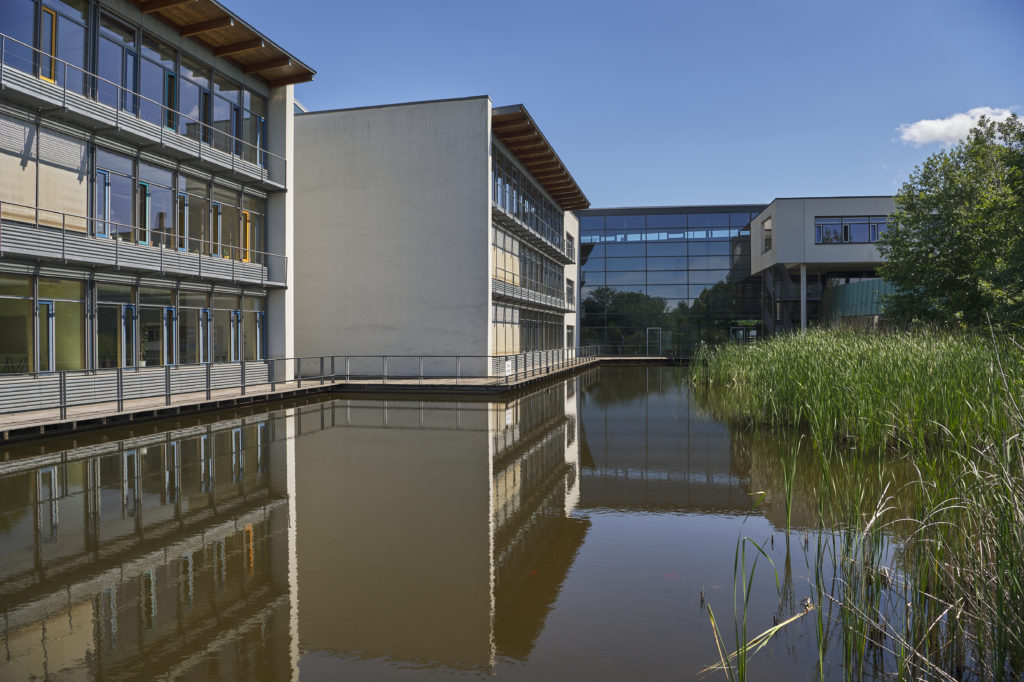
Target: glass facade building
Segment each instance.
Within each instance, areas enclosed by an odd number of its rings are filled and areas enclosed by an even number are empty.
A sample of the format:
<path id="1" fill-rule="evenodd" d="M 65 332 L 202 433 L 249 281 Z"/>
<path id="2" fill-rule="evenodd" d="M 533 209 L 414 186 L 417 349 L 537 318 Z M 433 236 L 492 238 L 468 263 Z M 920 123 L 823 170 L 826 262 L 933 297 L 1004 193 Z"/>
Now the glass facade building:
<path id="1" fill-rule="evenodd" d="M 761 317 L 761 276 L 751 276 L 750 221 L 765 205 L 744 205 L 601 209 L 577 211 L 580 221 L 581 345 L 600 344 L 606 353 L 688 356 L 700 341 L 751 340 L 763 333 Z"/>

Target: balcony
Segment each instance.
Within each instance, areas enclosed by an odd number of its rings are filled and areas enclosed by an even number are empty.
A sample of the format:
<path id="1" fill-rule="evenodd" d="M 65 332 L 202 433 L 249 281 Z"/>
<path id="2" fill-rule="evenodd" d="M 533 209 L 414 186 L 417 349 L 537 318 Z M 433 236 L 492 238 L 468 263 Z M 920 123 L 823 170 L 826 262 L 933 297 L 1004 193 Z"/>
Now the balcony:
<path id="1" fill-rule="evenodd" d="M 135 227 L 108 222 L 101 223 L 109 237 L 89 234 L 89 225 L 95 233 L 98 221 L 81 216 L 59 213 L 0 201 L 0 255 L 84 266 L 100 266 L 175 277 L 187 277 L 218 280 L 239 284 L 282 287 L 287 285 L 287 260 L 285 256 L 233 245 L 225 245 L 184 237 L 153 229 L 146 231 L 146 243 L 138 243 L 141 231 Z M 24 220 L 35 213 L 35 220 L 30 223 Z"/>
<path id="2" fill-rule="evenodd" d="M 512 283 L 497 279 L 492 277 L 492 298 L 496 301 L 506 301 L 519 305 L 526 304 L 531 307 L 540 308 L 560 313 L 575 311 L 575 304 L 562 298 L 533 291 Z"/>
<path id="3" fill-rule="evenodd" d="M 57 119 L 139 147 L 158 147 L 161 155 L 191 164 L 241 183 L 254 184 L 267 191 L 283 190 L 286 173 L 286 160 L 200 120 L 188 116 L 69 63 L 35 49 L 8 36 L 0 34 L 0 86 L 5 100 L 17 102 Z M 40 75 L 40 64 L 45 64 L 54 78 Z M 30 51 L 34 58 L 27 60 L 22 55 Z"/>
<path id="4" fill-rule="evenodd" d="M 543 235 L 529 226 L 517 217 L 498 204 L 492 204 L 492 220 L 494 224 L 506 230 L 533 248 L 550 258 L 563 265 L 573 264 L 574 260 L 574 254 L 570 254 L 565 251 L 561 243 L 557 244 L 550 238 Z"/>

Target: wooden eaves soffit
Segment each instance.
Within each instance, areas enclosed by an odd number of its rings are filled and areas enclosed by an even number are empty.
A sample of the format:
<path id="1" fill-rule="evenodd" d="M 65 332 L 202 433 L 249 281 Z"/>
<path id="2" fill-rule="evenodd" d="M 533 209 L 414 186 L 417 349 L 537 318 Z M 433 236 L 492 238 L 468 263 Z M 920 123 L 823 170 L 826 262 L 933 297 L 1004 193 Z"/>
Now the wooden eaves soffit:
<path id="1" fill-rule="evenodd" d="M 590 208 L 590 202 L 542 133 L 524 106 L 520 105 L 492 108 L 492 133 L 518 160 L 533 177 L 563 209 L 568 211 Z"/>
<path id="2" fill-rule="evenodd" d="M 259 78 L 272 87 L 310 81 L 316 72 L 275 44 L 222 5 L 214 0 L 130 0 L 142 13 L 154 16 L 177 31 L 181 35 L 208 47 L 216 57 L 223 58 L 235 64 L 245 73 Z"/>

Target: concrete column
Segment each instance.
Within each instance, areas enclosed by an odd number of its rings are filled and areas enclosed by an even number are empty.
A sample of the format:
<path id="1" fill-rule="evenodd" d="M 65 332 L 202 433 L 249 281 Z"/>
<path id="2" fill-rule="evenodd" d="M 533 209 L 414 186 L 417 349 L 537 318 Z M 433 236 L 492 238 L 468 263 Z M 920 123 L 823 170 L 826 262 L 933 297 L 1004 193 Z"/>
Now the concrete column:
<path id="1" fill-rule="evenodd" d="M 800 326 L 801 332 L 805 331 L 807 327 L 807 275 L 806 264 L 800 264 Z"/>
<path id="2" fill-rule="evenodd" d="M 269 252 L 287 256 L 286 264 L 273 257 L 270 266 L 279 275 L 283 269 L 286 276 L 287 290 L 272 289 L 268 292 L 266 321 L 267 353 L 269 358 L 294 356 L 294 268 L 294 114 L 293 85 L 288 85 L 272 89 L 269 97 L 267 143 L 268 151 L 278 156 L 267 159 L 272 179 L 285 185 L 288 191 L 272 193 L 267 201 L 267 242 Z M 283 370 L 284 376 L 275 377 L 278 381 L 291 379 L 292 363 L 278 363 L 275 369 Z"/>

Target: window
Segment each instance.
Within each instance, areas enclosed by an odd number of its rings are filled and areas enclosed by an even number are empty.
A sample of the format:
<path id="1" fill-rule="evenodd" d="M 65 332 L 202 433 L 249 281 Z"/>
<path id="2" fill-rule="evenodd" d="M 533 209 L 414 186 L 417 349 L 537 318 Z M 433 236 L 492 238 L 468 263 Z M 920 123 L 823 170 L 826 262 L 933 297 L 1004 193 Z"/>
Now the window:
<path id="1" fill-rule="evenodd" d="M 887 217 L 820 217 L 815 219 L 815 244 L 864 244 L 876 242 L 880 234 L 884 234 L 887 228 Z"/>
<path id="2" fill-rule="evenodd" d="M 40 45 L 41 57 L 39 66 L 41 78 L 51 83 L 56 83 L 56 62 L 55 58 L 57 45 L 57 16 L 55 11 L 49 8 L 42 7 L 40 18 Z"/>
<path id="3" fill-rule="evenodd" d="M 772 248 L 773 226 L 773 221 L 771 217 L 768 217 L 762 223 L 763 238 L 762 249 L 762 253 L 768 252 Z"/>

